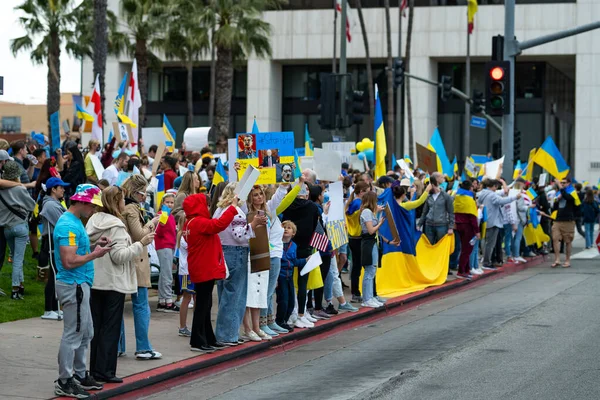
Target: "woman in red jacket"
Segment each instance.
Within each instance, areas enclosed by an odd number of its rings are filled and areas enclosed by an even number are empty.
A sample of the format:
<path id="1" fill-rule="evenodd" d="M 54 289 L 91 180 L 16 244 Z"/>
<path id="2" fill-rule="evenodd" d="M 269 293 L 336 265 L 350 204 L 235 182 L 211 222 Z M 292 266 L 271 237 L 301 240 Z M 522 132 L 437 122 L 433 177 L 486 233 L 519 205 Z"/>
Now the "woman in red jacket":
<path id="1" fill-rule="evenodd" d="M 226 347 L 224 344 L 217 342 L 212 326 L 211 319 L 212 296 L 215 280 L 226 279 L 226 265 L 220 239 L 218 233 L 226 229 L 231 223 L 237 213 L 238 197 L 234 198 L 231 206 L 217 219 L 212 219 L 209 212 L 206 194 L 194 194 L 186 198 L 183 203 L 183 207 L 186 217 L 183 234 L 188 245 L 188 267 L 190 279 L 194 284 L 196 295 L 196 301 L 194 311 L 190 343 L 192 351 L 207 353 Z"/>

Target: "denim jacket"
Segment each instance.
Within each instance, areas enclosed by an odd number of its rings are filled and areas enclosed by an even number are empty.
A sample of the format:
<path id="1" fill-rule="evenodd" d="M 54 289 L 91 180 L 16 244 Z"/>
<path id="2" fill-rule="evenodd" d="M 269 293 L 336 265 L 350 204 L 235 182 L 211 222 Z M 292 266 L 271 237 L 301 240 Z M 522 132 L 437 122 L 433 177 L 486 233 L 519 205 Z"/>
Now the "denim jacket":
<path id="1" fill-rule="evenodd" d="M 306 258 L 297 258 L 296 251 L 298 246 L 292 241 L 287 243 L 283 242 L 283 255 L 281 261 L 281 267 L 279 277 L 286 279 L 290 279 L 293 277 L 293 273 L 294 267 L 302 268 L 306 263 Z"/>

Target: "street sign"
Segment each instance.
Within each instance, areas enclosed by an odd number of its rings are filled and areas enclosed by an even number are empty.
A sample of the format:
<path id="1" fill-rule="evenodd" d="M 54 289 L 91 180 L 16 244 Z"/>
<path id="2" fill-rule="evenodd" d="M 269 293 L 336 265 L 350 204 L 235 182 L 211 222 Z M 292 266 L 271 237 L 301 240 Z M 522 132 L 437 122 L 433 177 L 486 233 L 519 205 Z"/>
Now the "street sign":
<path id="1" fill-rule="evenodd" d="M 0 76 L 0 95 L 3 95 L 3 76 Z"/>
<path id="2" fill-rule="evenodd" d="M 487 125 L 487 121 L 485 118 L 473 116 L 471 117 L 470 126 L 478 128 L 485 129 Z"/>

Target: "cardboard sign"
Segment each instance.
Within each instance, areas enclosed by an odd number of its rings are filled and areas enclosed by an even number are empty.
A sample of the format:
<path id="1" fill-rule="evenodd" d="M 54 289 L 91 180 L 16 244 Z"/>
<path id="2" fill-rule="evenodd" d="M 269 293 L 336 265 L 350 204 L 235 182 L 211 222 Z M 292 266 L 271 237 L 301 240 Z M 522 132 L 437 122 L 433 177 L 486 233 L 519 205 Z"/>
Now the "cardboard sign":
<path id="1" fill-rule="evenodd" d="M 390 206 L 386 203 L 385 209 L 384 211 L 386 215 L 386 220 L 390 228 L 391 233 L 393 237 L 392 241 L 400 241 L 400 237 L 397 229 L 395 221 L 393 217 Z"/>
<path id="2" fill-rule="evenodd" d="M 327 231 L 328 237 L 331 243 L 334 250 L 339 248 L 349 242 L 348 238 L 346 226 L 346 222 L 343 220 L 338 220 L 336 221 L 328 221 L 325 227 Z"/>
<path id="3" fill-rule="evenodd" d="M 158 146 L 154 162 L 152 168 L 152 172 L 154 176 L 157 172 L 160 164 L 160 161 L 166 149 L 166 145 L 164 141 L 161 141 Z"/>
<path id="4" fill-rule="evenodd" d="M 307 274 L 318 267 L 322 264 L 322 260 L 319 252 L 315 252 L 317 253 L 312 254 L 307 262 L 300 272 L 300 275 L 303 276 Z"/>
<path id="5" fill-rule="evenodd" d="M 471 157 L 467 157 L 466 160 L 464 169 L 465 169 L 470 177 L 477 177 L 479 174 L 479 168 L 474 162 L 474 161 Z"/>
<path id="6" fill-rule="evenodd" d="M 242 174 L 250 166 L 260 169 L 260 174 L 257 184 L 268 184 L 294 182 L 294 136 L 293 132 L 262 132 L 260 133 L 249 133 L 237 134 L 237 140 L 235 148 L 237 153 L 236 159 L 240 163 Z"/>
<path id="7" fill-rule="evenodd" d="M 334 182 L 338 180 L 341 173 L 341 167 L 342 161 L 340 155 L 334 151 L 327 151 L 323 149 L 315 148 L 314 151 L 314 169 L 320 181 L 327 181 Z"/>
<path id="8" fill-rule="evenodd" d="M 246 201 L 246 200 L 252 189 L 252 188 L 257 182 L 261 174 L 259 170 L 250 165 L 245 170 L 242 177 L 239 181 L 234 192 L 238 197 L 240 201 Z"/>
<path id="9" fill-rule="evenodd" d="M 117 133 L 118 131 L 118 141 L 129 141 L 129 143 L 134 143 L 134 139 L 132 130 L 130 125 L 128 124 L 123 123 L 113 122 L 113 133 Z"/>
<path id="10" fill-rule="evenodd" d="M 437 167 L 437 158 L 436 153 L 430 150 L 426 147 L 416 143 L 416 149 L 418 164 L 420 168 L 430 174 L 435 173 L 433 172 L 438 172 Z"/>
<path id="11" fill-rule="evenodd" d="M 270 260 L 270 248 L 267 227 L 264 225 L 259 225 L 254 229 L 255 237 L 249 240 L 249 246 L 250 254 L 249 259 L 250 261 L 251 273 L 261 272 L 269 270 L 271 265 Z M 252 222 L 256 214 L 250 212 L 247 216 L 248 223 Z"/>
<path id="12" fill-rule="evenodd" d="M 187 152 L 188 151 L 199 151 L 208 145 L 208 138 L 210 131 L 211 127 L 198 127 L 194 128 L 187 128 L 184 133 L 183 141 L 185 142 Z"/>

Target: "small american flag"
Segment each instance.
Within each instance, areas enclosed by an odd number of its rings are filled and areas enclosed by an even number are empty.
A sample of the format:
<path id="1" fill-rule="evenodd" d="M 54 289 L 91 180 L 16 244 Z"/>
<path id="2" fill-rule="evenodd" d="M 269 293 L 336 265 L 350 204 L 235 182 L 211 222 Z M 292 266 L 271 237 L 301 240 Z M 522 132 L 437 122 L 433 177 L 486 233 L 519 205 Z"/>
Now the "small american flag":
<path id="1" fill-rule="evenodd" d="M 312 237 L 310 242 L 310 246 L 318 250 L 323 252 L 327 251 L 327 249 L 329 244 L 329 240 L 325 233 L 325 232 L 320 222 L 318 223 Z"/>

